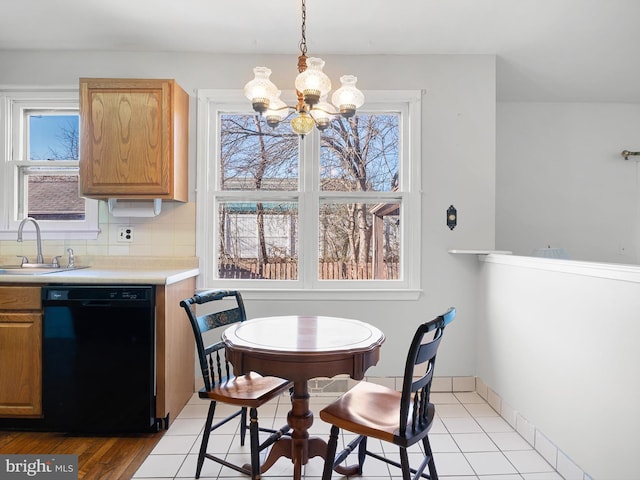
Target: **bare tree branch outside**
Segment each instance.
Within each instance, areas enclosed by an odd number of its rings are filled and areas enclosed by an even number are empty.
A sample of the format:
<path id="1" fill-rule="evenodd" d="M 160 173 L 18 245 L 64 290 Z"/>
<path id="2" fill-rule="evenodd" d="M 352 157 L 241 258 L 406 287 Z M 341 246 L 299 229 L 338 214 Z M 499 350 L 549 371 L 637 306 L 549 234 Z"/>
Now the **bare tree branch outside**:
<path id="1" fill-rule="evenodd" d="M 305 255 L 318 255 L 318 279 L 398 279 L 399 239 L 399 203 L 385 204 L 364 200 L 348 201 L 333 198 L 321 192 L 391 192 L 396 191 L 399 165 L 399 116 L 395 114 L 362 114 L 349 119 L 337 118 L 321 135 L 319 174 L 320 209 L 317 214 L 319 236 L 317 252 L 304 252 Z M 270 201 L 222 202 L 219 211 L 219 278 L 239 278 L 296 279 L 298 274 L 298 207 L 295 201 Z M 271 192 L 299 192 L 299 137 L 291 132 L 286 121 L 274 131 L 255 115 L 226 114 L 221 117 L 220 149 L 221 167 L 219 188 L 224 191 Z"/>

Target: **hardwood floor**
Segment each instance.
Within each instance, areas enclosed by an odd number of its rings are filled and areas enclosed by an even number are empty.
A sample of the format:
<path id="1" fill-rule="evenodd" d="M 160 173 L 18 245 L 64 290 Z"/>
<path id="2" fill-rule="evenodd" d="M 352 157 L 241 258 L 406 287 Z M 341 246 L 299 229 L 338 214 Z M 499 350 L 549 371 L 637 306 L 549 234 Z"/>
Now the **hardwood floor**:
<path id="1" fill-rule="evenodd" d="M 78 454 L 78 479 L 91 480 L 124 480 L 132 478 L 139 467 L 162 437 L 165 431 L 163 430 L 157 433 L 136 434 L 116 436 L 92 436 L 45 432 L 32 432 L 0 431 L 0 454 Z"/>

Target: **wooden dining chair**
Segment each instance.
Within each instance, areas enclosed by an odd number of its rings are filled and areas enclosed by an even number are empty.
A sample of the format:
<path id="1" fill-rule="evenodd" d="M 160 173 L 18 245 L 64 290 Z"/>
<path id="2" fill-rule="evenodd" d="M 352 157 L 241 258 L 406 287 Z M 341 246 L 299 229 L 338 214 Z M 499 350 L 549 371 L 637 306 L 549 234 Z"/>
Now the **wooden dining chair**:
<path id="1" fill-rule="evenodd" d="M 343 462 L 357 447 L 357 473 L 361 476 L 366 456 L 370 456 L 401 469 L 403 480 L 417 479 L 421 477 L 437 480 L 437 473 L 428 436 L 435 414 L 435 407 L 430 401 L 430 393 L 437 351 L 446 325 L 454 319 L 457 311 L 452 307 L 445 313 L 419 326 L 411 343 L 406 361 L 402 392 L 364 381 L 359 383 L 335 401 L 320 411 L 320 419 L 332 425 L 322 479 L 329 480 L 334 467 Z M 367 437 L 390 443 L 399 447 L 400 463 L 367 450 Z M 425 456 L 417 468 L 410 467 L 407 449 L 421 440 Z M 340 429 L 359 435 L 336 456 L 338 437 Z M 423 473 L 428 465 L 429 474 Z"/>
<path id="2" fill-rule="evenodd" d="M 232 374 L 230 365 L 226 359 L 223 342 L 219 340 L 207 346 L 202 335 L 211 330 L 247 320 L 241 293 L 234 290 L 210 290 L 181 301 L 180 306 L 184 308 L 192 327 L 195 339 L 197 354 L 205 386 L 198 391 L 199 398 L 211 401 L 209 408 L 198 458 L 195 478 L 199 479 L 205 458 L 212 460 L 239 472 L 249 475 L 256 480 L 260 478 L 260 452 L 267 448 L 289 431 L 288 425 L 276 430 L 259 427 L 257 409 L 280 395 L 289 392 L 293 382 L 277 377 L 265 377 L 253 372 L 236 376 Z M 207 452 L 208 443 L 213 430 L 240 416 L 240 441 L 243 446 L 247 428 L 249 428 L 251 461 L 250 471 L 244 466 L 238 466 Z M 213 424 L 214 415 L 217 402 L 229 404 L 240 407 L 234 413 Z M 207 304 L 206 311 L 213 309 L 216 311 L 197 315 L 196 305 Z M 270 433 L 269 437 L 260 444 L 259 431 Z M 229 300 L 235 300 L 233 308 L 225 309 Z M 247 427 L 247 409 L 250 417 L 249 427 Z M 226 300 L 214 306 L 212 302 Z"/>

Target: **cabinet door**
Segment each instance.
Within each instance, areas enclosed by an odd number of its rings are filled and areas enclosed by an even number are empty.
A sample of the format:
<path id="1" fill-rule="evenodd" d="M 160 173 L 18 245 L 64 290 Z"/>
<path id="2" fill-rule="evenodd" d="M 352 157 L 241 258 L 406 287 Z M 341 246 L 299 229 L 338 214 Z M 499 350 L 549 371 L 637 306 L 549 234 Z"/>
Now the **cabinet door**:
<path id="1" fill-rule="evenodd" d="M 35 312 L 31 313 L 11 312 L 5 311 L 0 313 L 0 416 L 14 416 L 37 417 L 42 415 L 41 368 L 42 324 L 42 314 Z"/>
<path id="2" fill-rule="evenodd" d="M 0 417 L 22 416 L 27 417 L 37 417 L 42 415 L 42 325 L 41 290 L 40 286 L 17 285 L 1 285 L 0 290 Z"/>
<path id="3" fill-rule="evenodd" d="M 80 187 L 82 195 L 98 198 L 124 198 L 135 199 L 156 198 L 185 200 L 187 180 L 186 176 L 188 123 L 188 96 L 173 80 L 107 79 L 80 79 L 81 142 L 80 147 Z"/>

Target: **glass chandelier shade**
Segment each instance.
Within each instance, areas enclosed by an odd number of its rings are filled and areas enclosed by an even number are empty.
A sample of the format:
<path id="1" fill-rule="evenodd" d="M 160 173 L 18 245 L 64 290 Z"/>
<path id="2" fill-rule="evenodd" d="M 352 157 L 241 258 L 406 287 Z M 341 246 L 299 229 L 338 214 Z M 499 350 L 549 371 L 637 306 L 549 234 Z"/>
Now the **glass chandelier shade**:
<path id="1" fill-rule="evenodd" d="M 324 131 L 329 125 L 331 121 L 336 114 L 335 107 L 327 101 L 326 96 L 320 97 L 320 102 L 312 109 L 310 113 L 315 121 L 316 126 L 320 131 Z"/>
<path id="2" fill-rule="evenodd" d="M 268 105 L 268 109 L 263 113 L 268 125 L 273 128 L 278 127 L 276 126 L 290 114 L 289 110 L 285 102 L 280 99 L 281 91 L 277 90 L 275 97 L 271 99 Z"/>
<path id="3" fill-rule="evenodd" d="M 295 87 L 297 91 L 302 92 L 305 104 L 313 106 L 319 102 L 320 97 L 327 95 L 331 89 L 331 82 L 328 76 L 322 70 L 325 63 L 322 59 L 314 57 L 306 59 L 306 70 L 298 74 L 295 80 Z"/>
<path id="4" fill-rule="evenodd" d="M 341 83 L 341 87 L 334 92 L 332 96 L 332 102 L 339 110 L 340 114 L 346 117 L 350 117 L 354 115 L 357 108 L 361 107 L 364 103 L 364 96 L 362 92 L 356 88 L 357 77 L 350 75 L 345 75 L 340 78 Z"/>
<path id="5" fill-rule="evenodd" d="M 253 109 L 257 112 L 262 113 L 266 111 L 271 101 L 275 99 L 278 95 L 278 88 L 271 82 L 269 78 L 272 72 L 268 67 L 256 67 L 253 69 L 254 75 L 254 79 L 247 83 L 244 88 L 244 94 L 252 103 Z"/>

